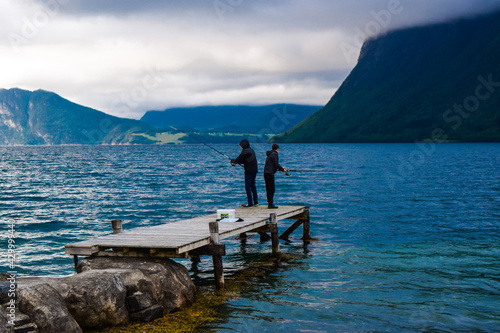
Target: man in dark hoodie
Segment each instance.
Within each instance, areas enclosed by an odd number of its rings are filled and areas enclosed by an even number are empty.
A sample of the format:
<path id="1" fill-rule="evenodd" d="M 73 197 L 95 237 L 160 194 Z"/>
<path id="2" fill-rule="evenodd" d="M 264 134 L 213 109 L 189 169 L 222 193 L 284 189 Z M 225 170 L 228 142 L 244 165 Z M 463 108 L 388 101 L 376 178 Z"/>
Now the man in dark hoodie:
<path id="1" fill-rule="evenodd" d="M 256 177 L 258 170 L 257 161 L 256 156 L 254 150 L 250 146 L 249 142 L 244 138 L 239 144 L 242 150 L 239 156 L 235 159 L 230 160 L 231 164 L 241 164 L 244 166 L 245 180 L 245 188 L 247 196 L 248 201 L 248 205 L 241 205 L 244 207 L 250 207 L 258 205 L 258 199 L 256 187 Z"/>
<path id="2" fill-rule="evenodd" d="M 274 176 L 275 172 L 279 170 L 279 171 L 286 172 L 286 168 L 281 166 L 279 163 L 278 153 L 279 151 L 279 147 L 275 142 L 272 146 L 272 150 L 265 152 L 267 156 L 264 169 L 264 178 L 265 182 L 268 205 L 268 209 L 274 209 L 279 207 L 274 205 L 273 201 L 275 190 L 275 181 Z"/>

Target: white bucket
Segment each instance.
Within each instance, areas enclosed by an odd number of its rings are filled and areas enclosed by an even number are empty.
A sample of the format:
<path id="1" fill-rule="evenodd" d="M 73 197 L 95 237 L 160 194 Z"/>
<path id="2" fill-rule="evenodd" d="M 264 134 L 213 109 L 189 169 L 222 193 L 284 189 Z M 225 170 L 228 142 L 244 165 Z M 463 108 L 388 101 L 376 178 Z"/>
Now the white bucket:
<path id="1" fill-rule="evenodd" d="M 217 212 L 217 219 L 223 220 L 224 219 L 235 219 L 235 209 L 218 209 Z"/>

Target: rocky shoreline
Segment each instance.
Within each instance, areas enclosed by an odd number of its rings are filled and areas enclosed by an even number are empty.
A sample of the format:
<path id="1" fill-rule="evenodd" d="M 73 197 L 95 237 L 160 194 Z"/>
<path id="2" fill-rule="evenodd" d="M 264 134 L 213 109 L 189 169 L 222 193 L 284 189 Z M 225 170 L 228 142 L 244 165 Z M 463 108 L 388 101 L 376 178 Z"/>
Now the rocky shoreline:
<path id="1" fill-rule="evenodd" d="M 183 266 L 169 259 L 120 258 L 90 257 L 82 260 L 77 266 L 77 274 L 64 277 L 14 277 L 6 273 L 0 273 L 0 333 L 50 332 L 73 333 L 87 329 L 114 326 L 131 321 L 150 321 L 189 305 L 194 301 L 196 287 L 190 278 L 188 270 Z"/>

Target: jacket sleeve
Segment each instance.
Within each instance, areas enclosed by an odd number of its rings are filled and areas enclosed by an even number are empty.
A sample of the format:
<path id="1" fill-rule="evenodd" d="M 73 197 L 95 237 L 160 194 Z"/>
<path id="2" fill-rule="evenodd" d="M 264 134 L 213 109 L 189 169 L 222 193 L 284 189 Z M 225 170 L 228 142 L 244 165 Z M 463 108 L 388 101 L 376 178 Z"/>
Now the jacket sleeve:
<path id="1" fill-rule="evenodd" d="M 235 159 L 230 161 L 233 163 L 238 164 L 244 164 L 244 163 L 246 159 L 246 152 L 242 151 L 238 157 Z"/>
<path id="2" fill-rule="evenodd" d="M 283 167 L 279 164 L 279 160 L 277 152 L 276 154 L 273 154 L 272 158 L 275 169 L 275 170 L 284 171 Z"/>

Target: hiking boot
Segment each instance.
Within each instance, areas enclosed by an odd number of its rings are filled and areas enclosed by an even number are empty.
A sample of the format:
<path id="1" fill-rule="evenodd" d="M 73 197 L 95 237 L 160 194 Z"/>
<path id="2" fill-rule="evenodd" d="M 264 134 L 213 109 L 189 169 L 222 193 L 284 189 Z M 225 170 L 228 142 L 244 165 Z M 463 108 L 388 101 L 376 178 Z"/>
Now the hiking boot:
<path id="1" fill-rule="evenodd" d="M 276 209 L 279 207 L 274 205 L 274 204 L 272 205 L 268 205 L 268 209 Z"/>

